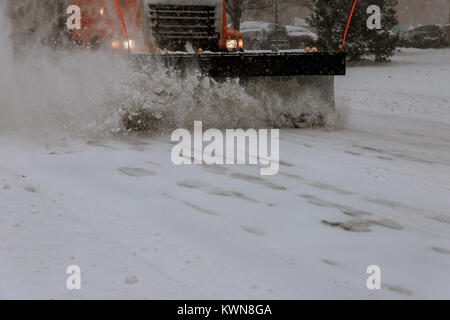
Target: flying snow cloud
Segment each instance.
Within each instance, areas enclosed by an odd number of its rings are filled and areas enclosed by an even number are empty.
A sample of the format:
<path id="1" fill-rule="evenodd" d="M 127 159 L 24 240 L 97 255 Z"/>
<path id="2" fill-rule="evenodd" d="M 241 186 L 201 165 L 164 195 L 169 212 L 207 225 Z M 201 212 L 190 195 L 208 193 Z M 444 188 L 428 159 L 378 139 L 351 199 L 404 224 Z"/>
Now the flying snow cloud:
<path id="1" fill-rule="evenodd" d="M 102 50 L 94 52 L 80 49 L 64 49 L 52 50 L 38 41 L 31 43 L 21 43 L 16 37 L 13 45 L 13 26 L 6 11 L 6 4 L 3 0 L 0 4 L 0 91 L 0 131 L 19 133 L 35 137 L 85 136 L 124 133 L 123 117 L 144 110 L 158 122 L 152 129 L 190 128 L 195 120 L 202 120 L 206 128 L 244 128 L 283 127 L 289 119 L 282 118 L 285 111 L 300 117 L 306 111 L 311 114 L 328 112 L 314 98 L 314 93 L 294 86 L 282 95 L 270 90 L 271 84 L 267 85 L 267 90 L 259 90 L 263 82 L 256 80 L 257 95 L 251 93 L 251 88 L 244 88 L 237 79 L 222 81 L 201 77 L 195 70 L 182 78 L 157 65 L 132 67 L 124 56 L 110 54 Z M 41 11 L 37 11 L 31 20 L 33 24 L 40 20 Z M 42 24 L 46 24 L 47 19 L 42 19 Z M 20 28 L 24 30 L 36 29 L 32 28 Z"/>

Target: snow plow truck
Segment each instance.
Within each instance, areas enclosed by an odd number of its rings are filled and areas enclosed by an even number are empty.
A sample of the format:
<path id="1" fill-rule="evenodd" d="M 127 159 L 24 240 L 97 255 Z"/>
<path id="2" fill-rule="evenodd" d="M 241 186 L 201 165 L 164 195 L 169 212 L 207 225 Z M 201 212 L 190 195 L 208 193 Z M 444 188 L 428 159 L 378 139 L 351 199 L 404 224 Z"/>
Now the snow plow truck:
<path id="1" fill-rule="evenodd" d="M 237 78 L 254 95 L 258 95 L 261 91 L 274 90 L 281 96 L 288 97 L 295 91 L 314 89 L 314 99 L 334 110 L 334 76 L 346 74 L 346 54 L 342 52 L 321 52 L 317 50 L 290 50 L 248 51 L 240 33 L 227 25 L 226 0 L 71 0 L 71 4 L 81 7 L 82 22 L 81 29 L 72 31 L 71 38 L 81 46 L 95 50 L 100 48 L 112 51 L 125 53 L 140 66 L 157 62 L 161 63 L 168 68 L 179 70 L 181 74 L 192 67 L 203 75 L 218 79 Z M 146 117 L 139 111 L 123 120 L 131 130 L 146 130 L 145 121 L 139 120 Z M 303 116 L 292 118 L 286 126 L 294 127 L 301 126 Z"/>

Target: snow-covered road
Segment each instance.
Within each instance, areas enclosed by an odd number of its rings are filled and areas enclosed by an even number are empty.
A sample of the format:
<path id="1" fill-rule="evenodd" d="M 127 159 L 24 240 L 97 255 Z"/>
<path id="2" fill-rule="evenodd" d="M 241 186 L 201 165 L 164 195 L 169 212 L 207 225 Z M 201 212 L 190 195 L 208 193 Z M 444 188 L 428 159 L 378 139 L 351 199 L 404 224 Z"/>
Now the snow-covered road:
<path id="1" fill-rule="evenodd" d="M 261 177 L 256 166 L 174 166 L 170 160 L 169 136 L 73 141 L 44 145 L 8 135 L 0 136 L 0 298 L 263 298 L 267 299 L 322 298 L 450 298 L 450 57 L 450 50 L 407 50 L 397 56 L 392 65 L 349 68 L 349 76 L 337 80 L 338 104 L 348 115 L 348 122 L 342 130 L 282 130 L 280 137 L 280 171 L 277 176 Z M 66 290 L 66 267 L 79 264 L 82 271 L 82 290 Z M 381 267 L 382 290 L 368 290 L 366 269 L 370 264 Z"/>

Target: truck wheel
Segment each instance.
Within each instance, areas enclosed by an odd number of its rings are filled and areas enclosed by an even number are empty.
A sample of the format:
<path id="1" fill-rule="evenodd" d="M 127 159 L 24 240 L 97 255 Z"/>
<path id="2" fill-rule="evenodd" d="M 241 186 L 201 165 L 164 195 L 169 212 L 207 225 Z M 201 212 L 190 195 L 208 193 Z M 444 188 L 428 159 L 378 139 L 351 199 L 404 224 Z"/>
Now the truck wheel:
<path id="1" fill-rule="evenodd" d="M 102 38 L 100 36 L 96 35 L 91 38 L 87 44 L 87 48 L 93 50 L 97 50 L 103 47 L 104 43 Z"/>

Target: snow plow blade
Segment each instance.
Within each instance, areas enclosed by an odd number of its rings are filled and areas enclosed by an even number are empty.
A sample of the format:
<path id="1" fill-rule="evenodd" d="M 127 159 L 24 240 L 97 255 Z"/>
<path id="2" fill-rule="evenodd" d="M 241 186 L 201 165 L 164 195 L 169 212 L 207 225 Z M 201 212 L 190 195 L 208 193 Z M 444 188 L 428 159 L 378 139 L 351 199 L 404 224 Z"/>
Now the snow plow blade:
<path id="1" fill-rule="evenodd" d="M 140 65 L 155 61 L 160 61 L 167 67 L 183 71 L 187 68 L 193 67 L 198 69 L 203 74 L 214 78 L 229 77 L 240 77 L 283 76 L 326 76 L 345 75 L 346 69 L 346 53 L 335 53 L 323 52 L 313 53 L 291 52 L 269 52 L 257 53 L 246 52 L 242 53 L 213 53 L 197 54 L 171 53 L 158 55 L 150 54 L 132 54 Z"/>
<path id="2" fill-rule="evenodd" d="M 187 53 L 149 54 L 132 54 L 132 60 L 139 69 L 158 63 L 168 70 L 174 70 L 182 77 L 195 70 L 202 76 L 210 77 L 220 81 L 224 79 L 237 78 L 248 94 L 257 100 L 270 116 L 267 120 L 269 125 L 277 127 L 296 128 L 316 126 L 327 126 L 327 116 L 335 113 L 334 77 L 346 74 L 346 54 L 334 52 L 329 53 L 279 52 L 244 52 L 242 53 L 214 53 L 192 54 Z M 131 110 L 124 115 L 124 124 L 127 130 L 134 131 L 141 131 L 152 130 L 158 127 L 158 120 L 147 109 Z M 276 117 L 272 110 L 277 105 Z"/>

